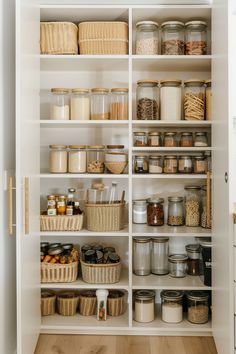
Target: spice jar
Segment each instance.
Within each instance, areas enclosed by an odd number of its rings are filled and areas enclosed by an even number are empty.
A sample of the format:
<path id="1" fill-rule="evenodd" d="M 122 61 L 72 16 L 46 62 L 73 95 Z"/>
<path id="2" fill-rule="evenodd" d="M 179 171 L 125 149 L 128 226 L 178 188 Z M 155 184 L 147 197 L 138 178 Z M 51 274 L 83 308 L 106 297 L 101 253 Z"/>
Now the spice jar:
<path id="1" fill-rule="evenodd" d="M 136 54 L 139 55 L 154 55 L 158 54 L 158 47 L 159 39 L 158 28 L 158 24 L 157 22 L 149 21 L 143 21 L 136 23 Z"/>
<path id="2" fill-rule="evenodd" d="M 144 132 L 135 132 L 133 133 L 134 139 L 134 146 L 139 147 L 147 146 L 147 140 L 146 133 Z"/>
<path id="3" fill-rule="evenodd" d="M 160 93 L 161 107 L 161 120 L 172 121 L 181 120 L 182 112 L 182 81 L 180 80 L 163 80 L 159 83 L 161 83 Z"/>
<path id="4" fill-rule="evenodd" d="M 184 225 L 184 213 L 183 198 L 181 197 L 169 197 L 168 200 L 168 225 L 171 226 L 180 226 Z"/>
<path id="5" fill-rule="evenodd" d="M 134 237 L 133 240 L 133 270 L 134 274 L 141 276 L 148 275 L 151 273 L 151 238 L 139 237 Z"/>
<path id="6" fill-rule="evenodd" d="M 185 188 L 186 192 L 185 203 L 185 225 L 187 226 L 194 227 L 198 227 L 200 224 L 201 201 L 200 190 L 201 192 L 201 187 L 197 186 L 186 186 Z"/>
<path id="7" fill-rule="evenodd" d="M 162 156 L 151 156 L 153 155 L 149 156 L 149 173 L 151 173 L 158 174 L 163 172 L 163 169 Z"/>
<path id="8" fill-rule="evenodd" d="M 87 155 L 87 172 L 90 173 L 104 173 L 105 167 L 104 162 L 104 158 L 105 146 L 101 145 L 95 145 L 93 146 L 88 146 Z"/>
<path id="9" fill-rule="evenodd" d="M 128 120 L 128 89 L 126 88 L 112 88 L 111 91 L 110 102 L 111 100 L 110 109 L 110 119 L 113 120 Z"/>
<path id="10" fill-rule="evenodd" d="M 77 88 L 76 89 L 72 89 L 72 92 L 70 102 L 70 116 L 71 120 L 89 120 L 90 118 L 90 100 L 89 89 Z"/>
<path id="11" fill-rule="evenodd" d="M 186 245 L 186 251 L 188 256 L 187 269 L 187 273 L 190 275 L 195 276 L 199 276 L 200 274 L 200 248 L 198 244 L 189 244 L 191 245 Z"/>
<path id="12" fill-rule="evenodd" d="M 161 46 L 163 55 L 184 55 L 185 53 L 184 30 L 184 23 L 177 21 L 169 21 L 162 23 L 161 27 L 162 33 L 162 41 Z"/>
<path id="13" fill-rule="evenodd" d="M 155 316 L 155 292 L 151 290 L 139 290 L 134 292 L 133 297 L 134 295 L 134 320 L 138 322 L 145 323 L 151 322 L 154 320 Z"/>
<path id="14" fill-rule="evenodd" d="M 163 290 L 161 293 L 161 298 L 162 302 L 161 306 L 162 314 L 162 321 L 166 322 L 167 323 L 178 323 L 182 321 L 183 319 L 183 293 L 182 291 L 172 290 Z"/>
<path id="15" fill-rule="evenodd" d="M 210 198 L 209 205 L 207 205 L 207 190 L 206 186 L 204 186 L 201 188 L 202 192 L 202 206 L 201 223 L 201 227 L 208 229 L 211 229 L 212 225 L 212 209 L 211 200 Z"/>
<path id="16" fill-rule="evenodd" d="M 205 82 L 201 80 L 189 80 L 184 82 L 185 87 L 184 90 L 184 119 L 187 120 L 204 120 L 205 114 L 205 85 L 204 87 Z"/>
<path id="17" fill-rule="evenodd" d="M 164 200 L 163 198 L 150 198 L 148 199 L 147 214 L 147 224 L 150 226 L 160 226 L 164 225 L 164 210 L 163 206 Z"/>
<path id="18" fill-rule="evenodd" d="M 206 120 L 212 120 L 212 82 L 211 80 L 207 80 L 206 82 L 205 80 L 206 88 Z"/>
<path id="19" fill-rule="evenodd" d="M 133 211 L 132 209 L 133 215 L 133 223 L 138 224 L 146 224 L 147 222 L 147 201 L 145 200 L 133 200 Z"/>
<path id="20" fill-rule="evenodd" d="M 107 120 L 110 118 L 109 105 L 109 89 L 103 88 L 95 88 L 91 90 L 91 120 Z"/>
<path id="21" fill-rule="evenodd" d="M 184 132 L 182 133 L 181 134 L 180 143 L 180 147 L 193 147 L 193 134 L 189 132 Z"/>
<path id="22" fill-rule="evenodd" d="M 154 237 L 156 238 L 152 238 L 152 242 L 151 261 L 151 271 L 153 274 L 160 275 L 164 275 L 169 273 L 168 265 L 169 247 L 169 238 L 167 237 Z"/>
<path id="23" fill-rule="evenodd" d="M 164 147 L 176 147 L 178 146 L 177 135 L 175 132 L 166 132 L 164 135 Z"/>
<path id="24" fill-rule="evenodd" d="M 192 173 L 193 169 L 192 157 L 187 155 L 185 156 L 180 156 L 178 162 L 178 172 L 180 173 L 187 174 Z"/>
<path id="25" fill-rule="evenodd" d="M 161 133 L 154 131 L 152 131 L 148 133 L 148 146 L 155 147 L 160 147 L 162 144 Z"/>
<path id="26" fill-rule="evenodd" d="M 177 168 L 178 164 L 177 157 L 173 155 L 166 155 L 168 156 L 164 156 L 164 164 L 163 162 L 164 168 L 163 167 L 164 173 L 170 174 L 174 174 L 177 173 Z"/>
<path id="27" fill-rule="evenodd" d="M 50 115 L 50 119 L 55 120 L 69 120 L 70 116 L 69 107 L 69 90 L 65 88 L 52 88 L 51 91 L 51 96 Z"/>
<path id="28" fill-rule="evenodd" d="M 55 195 L 48 195 L 47 198 L 47 215 L 50 216 L 55 216 L 57 214 L 56 203 L 56 199 Z"/>
<path id="29" fill-rule="evenodd" d="M 177 254 L 175 255 L 170 255 L 168 259 L 169 261 L 169 266 L 170 276 L 173 277 L 178 278 L 182 278 L 186 276 L 187 268 L 187 263 L 188 257 L 185 255 L 181 254 Z"/>
<path id="30" fill-rule="evenodd" d="M 197 147 L 207 147 L 208 145 L 207 133 L 203 132 L 197 132 L 195 133 L 195 137 L 194 146 Z"/>
<path id="31" fill-rule="evenodd" d="M 206 22 L 200 21 L 190 21 L 186 23 L 185 24 L 186 44 L 185 49 L 186 47 L 186 55 L 206 55 L 207 53 L 207 26 Z"/>
<path id="32" fill-rule="evenodd" d="M 189 322 L 196 324 L 203 324 L 208 322 L 209 318 L 209 307 L 208 303 L 209 299 L 209 295 L 207 292 L 201 291 L 191 291 L 187 293 L 188 309 L 188 313 L 187 318 Z"/>
<path id="33" fill-rule="evenodd" d="M 57 214 L 60 215 L 65 215 L 66 213 L 66 197 L 63 195 L 59 196 L 59 198 L 57 204 Z"/>
<path id="34" fill-rule="evenodd" d="M 136 155 L 134 158 L 134 172 L 137 173 L 148 173 L 148 156 L 146 156 Z"/>
<path id="35" fill-rule="evenodd" d="M 49 159 L 50 173 L 67 173 L 67 146 L 65 145 L 51 145 L 49 146 L 50 150 L 50 157 Z"/>
<path id="36" fill-rule="evenodd" d="M 69 154 L 69 165 L 68 169 L 69 173 L 85 173 L 86 171 L 86 146 L 84 145 L 70 145 L 69 148 L 70 149 Z"/>
<path id="37" fill-rule="evenodd" d="M 158 81 L 152 80 L 141 80 L 137 82 L 137 119 L 140 120 L 155 120 L 159 119 L 159 96 Z"/>
<path id="38" fill-rule="evenodd" d="M 194 173 L 197 174 L 205 174 L 206 172 L 206 163 L 205 158 L 202 154 L 201 156 L 194 156 L 194 162 L 193 160 L 194 169 Z"/>

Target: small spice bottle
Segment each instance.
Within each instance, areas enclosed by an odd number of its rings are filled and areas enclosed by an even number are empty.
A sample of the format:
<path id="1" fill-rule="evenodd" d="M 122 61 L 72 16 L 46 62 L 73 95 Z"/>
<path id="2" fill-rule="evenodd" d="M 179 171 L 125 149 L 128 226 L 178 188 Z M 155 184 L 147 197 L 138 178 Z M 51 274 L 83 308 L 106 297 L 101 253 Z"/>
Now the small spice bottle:
<path id="1" fill-rule="evenodd" d="M 148 275 L 151 273 L 151 238 L 145 237 L 134 237 L 133 240 L 133 270 L 134 274 L 141 276 Z"/>
<path id="2" fill-rule="evenodd" d="M 147 146 L 147 140 L 146 133 L 144 132 L 135 132 L 133 133 L 134 141 L 134 146 L 136 147 L 140 147 Z"/>
<path id="3" fill-rule="evenodd" d="M 162 146 L 162 142 L 161 133 L 154 131 L 152 131 L 148 133 L 148 146 L 154 147 L 158 147 Z"/>
<path id="4" fill-rule="evenodd" d="M 178 162 L 177 157 L 178 156 L 170 155 L 166 155 L 168 156 L 164 156 L 163 169 L 164 173 L 169 174 L 173 174 L 177 173 Z"/>
<path id="5" fill-rule="evenodd" d="M 192 157 L 188 155 L 184 156 L 180 156 L 178 162 L 178 171 L 179 173 L 188 174 L 192 173 L 193 169 Z"/>
<path id="6" fill-rule="evenodd" d="M 128 89 L 126 88 L 113 88 L 111 89 L 110 106 L 110 119 L 113 120 L 128 120 Z"/>
<path id="7" fill-rule="evenodd" d="M 189 275 L 196 276 L 200 275 L 200 248 L 198 244 L 190 244 L 185 246 L 188 257 L 187 266 L 187 272 Z"/>
<path id="8" fill-rule="evenodd" d="M 200 156 L 195 156 L 194 159 L 193 163 L 194 169 L 194 173 L 197 174 L 205 174 L 206 172 L 206 161 L 204 156 L 202 155 Z"/>
<path id="9" fill-rule="evenodd" d="M 139 291 L 135 291 L 133 295 L 134 299 L 134 320 L 138 322 L 145 323 L 151 322 L 154 320 L 155 316 L 155 292 L 151 290 L 137 290 Z"/>
<path id="10" fill-rule="evenodd" d="M 158 174 L 163 172 L 163 167 L 162 156 L 158 156 L 156 155 L 152 156 L 152 155 L 150 156 L 149 157 L 149 173 L 151 173 Z"/>
<path id="11" fill-rule="evenodd" d="M 184 213 L 183 198 L 181 197 L 169 197 L 168 200 L 168 225 L 171 226 L 180 226 L 184 225 Z"/>
<path id="12" fill-rule="evenodd" d="M 145 156 L 137 155 L 134 158 L 134 172 L 137 173 L 148 173 L 148 157 L 144 155 Z"/>
<path id="13" fill-rule="evenodd" d="M 55 195 L 48 195 L 47 198 L 47 215 L 50 216 L 55 216 L 57 213 L 56 204 L 56 200 Z"/>
<path id="14" fill-rule="evenodd" d="M 66 197 L 64 195 L 60 195 L 57 203 L 57 214 L 60 215 L 65 215 L 66 213 Z"/>
<path id="15" fill-rule="evenodd" d="M 180 323 L 183 319 L 183 293 L 182 291 L 172 290 L 163 290 L 161 293 L 161 297 L 162 303 L 161 307 L 162 313 L 162 321 L 163 321 L 167 323 Z"/>
<path id="16" fill-rule="evenodd" d="M 196 324 L 203 324 L 208 322 L 209 318 L 209 307 L 208 303 L 209 299 L 209 295 L 207 292 L 201 291 L 191 291 L 187 293 L 188 309 L 188 313 L 187 318 L 189 322 Z"/>
<path id="17" fill-rule="evenodd" d="M 163 208 L 164 199 L 162 198 L 150 198 L 148 199 L 147 214 L 147 224 L 150 226 L 160 226 L 164 225 L 164 206 Z"/>
<path id="18" fill-rule="evenodd" d="M 193 147 L 193 134 L 189 132 L 184 132 L 181 134 L 180 143 L 180 147 Z"/>
<path id="19" fill-rule="evenodd" d="M 164 135 L 164 147 L 176 147 L 178 146 L 177 135 L 175 132 L 166 132 Z"/>
<path id="20" fill-rule="evenodd" d="M 182 278 L 186 276 L 187 274 L 187 262 L 188 258 L 186 255 L 180 254 L 173 254 L 175 255 L 170 255 L 168 259 L 169 261 L 169 266 L 170 276 L 173 277 L 178 278 Z"/>

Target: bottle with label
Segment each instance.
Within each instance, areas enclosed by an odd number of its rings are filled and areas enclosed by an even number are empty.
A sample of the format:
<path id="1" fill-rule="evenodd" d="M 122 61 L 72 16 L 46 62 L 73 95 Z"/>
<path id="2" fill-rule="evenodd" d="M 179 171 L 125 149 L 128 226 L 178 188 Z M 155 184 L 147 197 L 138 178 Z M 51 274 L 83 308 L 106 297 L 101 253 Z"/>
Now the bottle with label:
<path id="1" fill-rule="evenodd" d="M 62 196 L 59 196 L 57 204 L 57 214 L 60 215 L 65 215 L 66 213 L 66 197 L 64 195 L 60 195 Z"/>
<path id="2" fill-rule="evenodd" d="M 57 214 L 56 205 L 56 197 L 53 195 L 48 195 L 47 200 L 47 215 L 50 216 L 55 216 Z"/>
<path id="3" fill-rule="evenodd" d="M 74 202 L 73 215 L 80 215 L 84 212 L 80 209 L 80 205 L 79 201 L 76 201 Z"/>
<path id="4" fill-rule="evenodd" d="M 74 203 L 74 197 L 75 189 L 73 188 L 71 188 L 69 189 L 68 190 L 67 202 L 66 209 L 66 215 L 70 216 L 73 215 Z"/>

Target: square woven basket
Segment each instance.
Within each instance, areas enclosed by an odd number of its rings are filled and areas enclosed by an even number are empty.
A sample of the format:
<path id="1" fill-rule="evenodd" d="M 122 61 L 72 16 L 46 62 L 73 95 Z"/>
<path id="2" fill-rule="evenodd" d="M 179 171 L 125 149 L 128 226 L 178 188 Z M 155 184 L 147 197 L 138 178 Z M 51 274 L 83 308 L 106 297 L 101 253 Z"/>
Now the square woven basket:
<path id="1" fill-rule="evenodd" d="M 41 283 L 63 283 L 72 282 L 76 281 L 78 274 L 78 262 L 75 262 L 67 264 L 53 264 L 41 262 Z"/>
<path id="2" fill-rule="evenodd" d="M 107 264 L 93 264 L 85 263 L 84 261 L 80 260 L 81 264 L 82 276 L 83 280 L 87 283 L 94 284 L 111 284 L 119 282 L 121 273 L 121 263 Z"/>
<path id="3" fill-rule="evenodd" d="M 41 215 L 40 218 L 40 227 L 41 231 L 79 231 L 82 229 L 84 216 L 82 213 L 81 215 L 77 215 L 69 216 L 66 215 L 62 216 L 53 216 Z"/>

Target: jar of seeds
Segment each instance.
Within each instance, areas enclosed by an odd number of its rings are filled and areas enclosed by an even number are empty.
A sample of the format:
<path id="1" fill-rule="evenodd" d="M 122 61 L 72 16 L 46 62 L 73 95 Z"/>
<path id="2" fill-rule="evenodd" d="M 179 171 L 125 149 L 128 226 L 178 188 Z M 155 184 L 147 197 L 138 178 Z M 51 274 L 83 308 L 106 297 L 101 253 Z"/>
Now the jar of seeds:
<path id="1" fill-rule="evenodd" d="M 186 186 L 185 188 L 186 192 L 185 205 L 185 225 L 187 226 L 194 227 L 198 227 L 200 224 L 201 203 L 201 198 L 200 194 L 201 188 L 200 186 Z"/>

